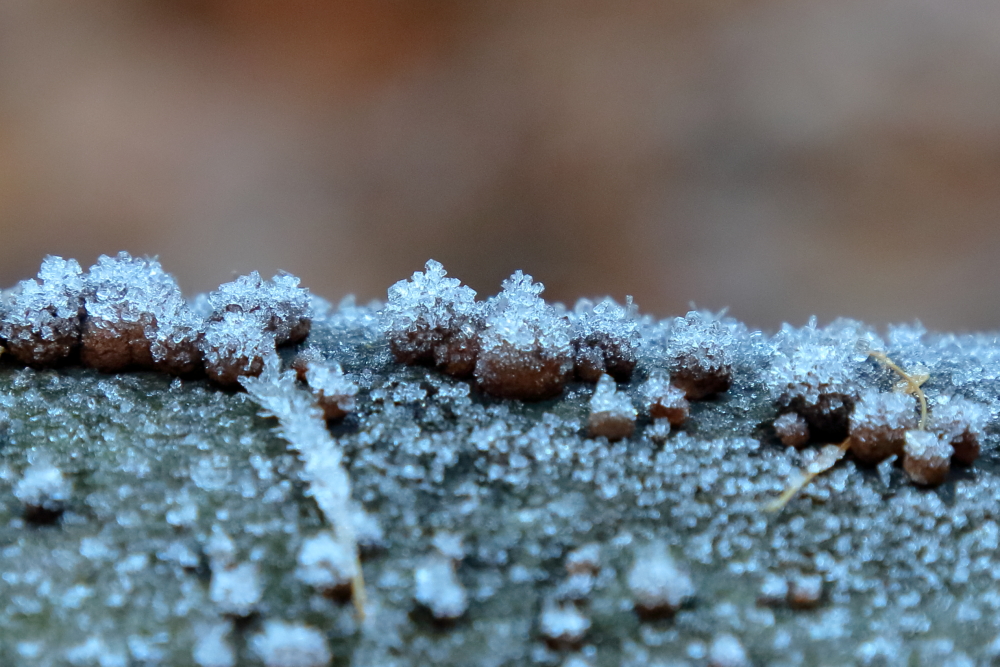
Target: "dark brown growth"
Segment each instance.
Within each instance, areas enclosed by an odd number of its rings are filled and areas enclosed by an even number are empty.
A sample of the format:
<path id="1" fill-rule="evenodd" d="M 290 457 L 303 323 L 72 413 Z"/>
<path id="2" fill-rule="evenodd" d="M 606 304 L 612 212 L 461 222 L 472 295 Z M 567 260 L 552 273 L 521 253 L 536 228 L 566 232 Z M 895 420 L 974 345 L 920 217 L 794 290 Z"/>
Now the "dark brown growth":
<path id="1" fill-rule="evenodd" d="M 945 481 L 950 468 L 950 462 L 954 451 L 953 447 L 936 434 L 928 431 L 911 430 L 906 433 L 905 438 L 903 465 L 904 470 L 910 479 L 915 483 L 926 486 L 936 486 Z"/>
<path id="2" fill-rule="evenodd" d="M 805 419 L 800 415 L 793 412 L 789 412 L 777 418 L 774 422 L 775 431 L 783 444 L 790 447 L 800 448 L 807 444 L 810 437 L 808 425 Z"/>
<path id="3" fill-rule="evenodd" d="M 851 451 L 857 459 L 862 462 L 874 465 L 893 455 L 902 455 L 907 430 L 917 427 L 914 402 L 911 396 L 893 392 L 881 393 L 871 389 L 863 393 L 855 405 L 850 427 Z"/>
<path id="4" fill-rule="evenodd" d="M 482 304 L 475 301 L 475 292 L 455 278 L 448 278 L 441 263 L 431 260 L 426 263 L 424 272 L 417 272 L 408 280 L 398 282 L 389 289 L 387 303 L 381 314 L 383 329 L 394 357 L 400 363 L 434 365 L 443 372 L 456 377 L 468 377 L 473 373 L 479 351 L 479 336 L 482 329 Z"/>
<path id="5" fill-rule="evenodd" d="M 4 340 L 8 352 L 20 362 L 37 367 L 53 366 L 68 360 L 79 346 L 80 324 L 83 306 L 83 281 L 81 268 L 75 260 L 66 260 L 48 255 L 43 262 L 37 280 L 26 280 L 19 283 L 6 300 L 0 325 L 0 335 Z"/>
<path id="6" fill-rule="evenodd" d="M 641 392 L 645 399 L 647 412 L 652 419 L 665 419 L 673 426 L 678 426 L 682 424 L 688 419 L 690 411 L 690 405 L 685 396 L 685 392 L 672 384 L 663 374 L 653 374 L 642 387 Z"/>
<path id="7" fill-rule="evenodd" d="M 669 369 L 672 382 L 684 391 L 688 400 L 701 400 L 726 391 L 731 387 L 733 371 L 729 349 L 732 344 L 732 336 L 720 322 L 700 313 L 692 312 L 684 318 L 676 318 L 673 324 L 669 346 Z"/>
<path id="8" fill-rule="evenodd" d="M 578 379 L 588 382 L 597 382 L 605 372 L 619 382 L 625 382 L 630 379 L 636 365 L 636 351 L 638 344 L 638 334 L 630 297 L 624 308 L 609 298 L 595 305 L 590 300 L 580 300 L 574 309 L 572 342 L 575 374 Z"/>

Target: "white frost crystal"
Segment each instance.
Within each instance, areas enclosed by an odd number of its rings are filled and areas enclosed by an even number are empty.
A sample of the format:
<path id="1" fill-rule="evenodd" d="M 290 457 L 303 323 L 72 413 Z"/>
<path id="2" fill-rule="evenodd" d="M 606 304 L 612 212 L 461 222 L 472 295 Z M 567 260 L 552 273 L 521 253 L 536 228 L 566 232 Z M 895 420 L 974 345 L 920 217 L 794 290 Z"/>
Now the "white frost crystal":
<path id="1" fill-rule="evenodd" d="M 264 621 L 263 632 L 255 635 L 250 639 L 250 646 L 263 662 L 266 667 L 328 667 L 332 658 L 325 636 L 317 629 L 301 624 L 273 620 Z"/>
<path id="2" fill-rule="evenodd" d="M 345 549 L 343 544 L 335 539 L 330 533 L 324 532 L 304 541 L 298 555 L 298 568 L 295 575 L 302 581 L 321 590 L 331 590 L 350 585 L 356 574 L 356 554 Z"/>
<path id="3" fill-rule="evenodd" d="M 539 622 L 541 634 L 550 641 L 562 644 L 576 644 L 582 641 L 592 622 L 572 603 L 560 603 L 550 600 L 544 604 Z"/>
<path id="4" fill-rule="evenodd" d="M 228 638 L 232 628 L 230 623 L 224 621 L 220 622 L 198 630 L 198 637 L 193 648 L 192 658 L 199 667 L 233 667 L 237 664 L 235 652 Z"/>
<path id="5" fill-rule="evenodd" d="M 665 543 L 656 541 L 638 550 L 634 563 L 628 575 L 627 583 L 633 597 L 636 607 L 643 611 L 654 613 L 675 611 L 695 595 L 695 587 L 688 573 L 680 567 L 671 555 Z"/>
<path id="6" fill-rule="evenodd" d="M 594 394 L 590 402 L 590 413 L 588 419 L 588 425 L 591 436 L 604 436 L 611 440 L 617 440 L 631 435 L 634 430 L 637 412 L 627 394 L 617 391 L 616 383 L 611 376 L 604 374 L 597 383 Z"/>
<path id="7" fill-rule="evenodd" d="M 16 484 L 14 490 L 15 497 L 26 505 L 47 509 L 54 509 L 58 507 L 70 497 L 72 489 L 70 483 L 64 476 L 61 470 L 45 460 L 40 460 L 28 467 L 21 478 Z"/>
<path id="8" fill-rule="evenodd" d="M 415 571 L 415 600 L 427 608 L 435 618 L 442 620 L 453 620 L 463 615 L 468 607 L 468 599 L 465 589 L 458 580 L 451 559 L 436 555 L 427 558 Z"/>
<path id="9" fill-rule="evenodd" d="M 243 563 L 238 565 L 213 569 L 209 592 L 210 599 L 218 608 L 220 612 L 240 616 L 247 616 L 254 610 L 262 595 L 262 588 L 258 568 L 254 563 Z"/>
<path id="10" fill-rule="evenodd" d="M 20 361 L 37 365 L 51 365 L 65 360 L 75 349 L 79 342 L 84 283 L 81 267 L 75 259 L 66 260 L 57 256 L 47 256 L 43 261 L 37 279 L 21 281 L 0 306 L 0 338 L 4 338 L 8 351 Z"/>
<path id="11" fill-rule="evenodd" d="M 573 368 L 569 321 L 539 296 L 545 287 L 528 276 L 518 271 L 503 282 L 503 292 L 487 301 L 485 329 L 480 337 L 480 350 L 475 369 L 476 380 L 482 390 L 497 397 L 527 400 L 538 400 L 558 395 L 562 390 Z"/>

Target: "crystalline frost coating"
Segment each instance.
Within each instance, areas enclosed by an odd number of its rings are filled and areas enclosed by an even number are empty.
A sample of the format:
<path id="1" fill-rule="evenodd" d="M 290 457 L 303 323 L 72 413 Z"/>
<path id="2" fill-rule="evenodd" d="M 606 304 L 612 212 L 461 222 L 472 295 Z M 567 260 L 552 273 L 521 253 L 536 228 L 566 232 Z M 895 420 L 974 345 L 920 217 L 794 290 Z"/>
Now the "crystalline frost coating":
<path id="1" fill-rule="evenodd" d="M 529 400 L 539 400 L 558 395 L 562 390 L 572 370 L 572 348 L 570 344 L 570 326 L 568 320 L 539 296 L 544 288 L 542 284 L 533 282 L 531 277 L 519 271 L 503 282 L 503 291 L 488 301 L 485 328 L 480 338 L 481 347 L 475 370 L 476 381 L 483 391 L 496 397 Z"/>
<path id="2" fill-rule="evenodd" d="M 274 620 L 264 621 L 263 632 L 253 636 L 250 641 L 251 648 L 260 658 L 266 667 L 328 667 L 332 658 L 325 637 L 320 631 L 305 625 Z"/>
<path id="3" fill-rule="evenodd" d="M 630 436 L 634 431 L 637 412 L 633 406 L 628 395 L 623 392 L 618 392 L 615 381 L 610 375 L 604 374 L 597 383 L 594 394 L 590 402 L 590 413 L 588 417 L 588 424 L 589 432 L 592 437 L 604 436 L 611 440 L 617 440 Z"/>
<path id="4" fill-rule="evenodd" d="M 235 311 L 223 313 L 221 317 L 207 325 L 201 344 L 204 357 L 205 371 L 211 379 L 223 386 L 238 386 L 240 377 L 251 377 L 259 375 L 263 369 L 265 358 L 275 354 L 276 344 L 274 333 L 267 330 L 260 314 Z"/>
<path id="5" fill-rule="evenodd" d="M 669 368 L 673 383 L 682 389 L 689 400 L 699 400 L 728 390 L 732 383 L 732 358 L 733 338 L 731 332 L 716 319 L 704 313 L 692 311 L 682 318 L 676 318 L 672 324 L 668 346 Z"/>
<path id="6" fill-rule="evenodd" d="M 355 409 L 355 397 L 358 392 L 358 386 L 345 376 L 340 365 L 335 362 L 312 361 L 308 363 L 305 374 L 307 383 L 324 412 L 325 418 L 329 420 L 339 419 Z"/>
<path id="7" fill-rule="evenodd" d="M 355 533 L 355 521 L 351 506 L 351 483 L 343 464 L 343 451 L 328 431 L 322 411 L 316 404 L 311 395 L 296 386 L 296 374 L 294 370 L 282 371 L 278 357 L 273 353 L 266 359 L 265 368 L 259 377 L 242 377 L 239 381 L 263 410 L 262 415 L 277 417 L 279 425 L 277 431 L 302 458 L 304 465 L 303 475 L 309 487 L 306 494 L 312 496 L 327 520 L 333 524 L 337 538 L 344 550 L 357 556 L 357 541 Z M 355 596 L 363 595 L 362 591 L 354 590 Z"/>
<path id="8" fill-rule="evenodd" d="M 424 272 L 415 272 L 410 279 L 397 282 L 388 291 L 388 301 L 380 314 L 382 327 L 397 361 L 408 364 L 433 363 L 442 371 L 457 377 L 466 377 L 473 372 L 478 352 L 478 338 L 482 325 L 482 304 L 475 300 L 476 292 L 456 279 L 446 277 L 446 272 L 439 262 L 428 260 Z"/>
<path id="9" fill-rule="evenodd" d="M 954 448 L 954 461 L 964 465 L 971 465 L 979 455 L 985 427 L 990 415 L 989 409 L 983 404 L 960 397 L 953 397 L 949 399 L 939 398 L 933 409 L 931 417 L 931 429 L 939 435 Z"/>
<path id="10" fill-rule="evenodd" d="M 652 614 L 673 613 L 694 596 L 695 588 L 690 576 L 681 568 L 671 555 L 665 543 L 656 540 L 637 551 L 635 561 L 628 575 L 627 583 L 637 609 L 642 613 Z"/>
<path id="11" fill-rule="evenodd" d="M 559 603 L 549 599 L 545 604 L 542 610 L 539 623 L 541 634 L 552 643 L 559 645 L 575 645 L 582 641 L 590 627 L 591 622 L 573 603 Z"/>
<path id="12" fill-rule="evenodd" d="M 751 663 L 741 642 L 734 636 L 726 632 L 715 636 L 710 645 L 708 653 L 708 667 L 750 667 Z"/>
<path id="13" fill-rule="evenodd" d="M 807 443 L 809 439 L 809 433 L 808 424 L 802 416 L 794 412 L 790 412 L 778 417 L 774 422 L 775 431 L 778 436 L 784 445 L 791 447 L 801 447 Z"/>
<path id="14" fill-rule="evenodd" d="M 193 648 L 192 657 L 198 667 L 234 667 L 236 663 L 235 652 L 228 639 L 231 629 L 231 624 L 227 622 L 220 622 L 206 628 L 200 629 L 198 638 Z"/>
<path id="15" fill-rule="evenodd" d="M 262 593 L 262 589 L 258 570 L 256 565 L 252 563 L 244 563 L 234 566 L 213 568 L 209 592 L 210 599 L 222 613 L 243 617 L 247 616 L 253 611 L 260 600 Z"/>
<path id="16" fill-rule="evenodd" d="M 664 373 L 654 372 L 645 383 L 641 386 L 640 391 L 645 400 L 647 412 L 652 419 L 666 419 L 672 426 L 678 426 L 686 421 L 689 415 L 690 407 L 683 390 L 673 385 Z"/>
<path id="17" fill-rule="evenodd" d="M 933 432 L 911 430 L 906 432 L 905 437 L 903 468 L 911 480 L 916 483 L 927 486 L 935 486 L 943 482 L 947 475 L 954 449 L 947 441 Z"/>
<path id="18" fill-rule="evenodd" d="M 608 298 L 596 304 L 586 299 L 579 300 L 573 310 L 572 327 L 575 373 L 579 379 L 590 382 L 596 382 L 604 372 L 621 382 L 629 381 L 637 362 L 636 354 L 639 338 L 634 306 L 629 296 L 624 307 Z"/>
<path id="19" fill-rule="evenodd" d="M 859 460 L 869 464 L 877 464 L 889 456 L 902 454 L 906 430 L 917 427 L 916 409 L 914 397 L 905 394 L 893 392 L 881 393 L 874 389 L 864 390 L 856 402 L 850 423 L 851 451 Z"/>
<path id="20" fill-rule="evenodd" d="M 824 328 L 817 328 L 814 317 L 807 326 L 800 329 L 785 324 L 774 338 L 773 345 L 775 349 L 766 378 L 772 396 L 780 410 L 797 412 L 806 420 L 812 440 L 819 442 L 841 442 L 847 435 L 853 402 L 861 386 L 858 375 L 861 364 L 868 356 L 868 347 L 880 347 L 882 342 L 860 323 L 840 318 Z"/>
<path id="21" fill-rule="evenodd" d="M 298 555 L 298 568 L 295 574 L 300 580 L 321 590 L 330 591 L 349 586 L 353 578 L 357 575 L 355 554 L 345 549 L 343 544 L 335 539 L 330 533 L 324 532 L 304 541 Z"/>
<path id="22" fill-rule="evenodd" d="M 65 360 L 75 351 L 79 343 L 84 283 L 80 265 L 74 259 L 66 260 L 56 256 L 47 256 L 43 261 L 37 279 L 21 281 L 0 306 L 0 338 L 4 339 L 8 352 L 23 363 L 41 366 L 49 366 Z"/>
<path id="23" fill-rule="evenodd" d="M 263 280 L 258 272 L 254 271 L 231 282 L 221 285 L 218 290 L 209 294 L 208 300 L 213 310 L 211 320 L 221 320 L 225 313 L 257 314 L 265 330 L 272 333 L 277 345 L 300 342 L 307 337 L 311 327 L 311 296 L 307 289 L 299 287 L 300 280 L 295 276 L 283 272 L 276 275 L 269 281 Z"/>
<path id="24" fill-rule="evenodd" d="M 443 620 L 454 620 L 463 615 L 468 607 L 468 599 L 465 589 L 458 580 L 451 560 L 438 554 L 427 558 L 414 572 L 415 585 L 414 598 L 420 604 L 427 608 L 436 619 Z"/>
<path id="25" fill-rule="evenodd" d="M 57 511 L 70 496 L 72 491 L 70 483 L 64 476 L 61 470 L 47 461 L 41 460 L 29 466 L 14 487 L 14 495 L 21 502 L 30 507 L 53 511 Z"/>
<path id="26" fill-rule="evenodd" d="M 150 258 L 132 258 L 127 252 L 120 252 L 115 258 L 102 255 L 90 269 L 85 281 L 85 316 L 81 338 L 81 359 L 84 364 L 105 372 L 114 372 L 132 367 L 155 368 L 177 374 L 193 373 L 200 364 L 199 340 L 202 324 L 201 319 L 190 310 L 172 276 L 163 271 L 158 261 Z"/>

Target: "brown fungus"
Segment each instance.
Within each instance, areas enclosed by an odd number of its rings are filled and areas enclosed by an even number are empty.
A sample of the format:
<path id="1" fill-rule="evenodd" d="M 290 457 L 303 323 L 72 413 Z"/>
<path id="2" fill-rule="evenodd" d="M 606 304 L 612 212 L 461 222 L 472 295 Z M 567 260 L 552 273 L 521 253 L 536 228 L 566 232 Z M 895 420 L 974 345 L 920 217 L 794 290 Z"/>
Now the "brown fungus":
<path id="1" fill-rule="evenodd" d="M 442 264 L 430 259 L 426 264 L 424 272 L 415 272 L 410 279 L 397 282 L 388 290 L 388 301 L 380 314 L 382 327 L 394 357 L 400 363 L 434 365 L 443 372 L 456 377 L 468 377 L 473 373 L 479 351 L 479 336 L 482 329 L 482 304 L 475 300 L 476 292 L 453 278 L 448 278 Z"/>
<path id="2" fill-rule="evenodd" d="M 480 389 L 486 393 L 499 398 L 527 400 L 540 400 L 554 397 L 561 393 L 573 370 L 569 324 L 565 318 L 538 296 L 545 287 L 519 271 L 503 282 L 503 292 L 487 301 L 485 328 L 480 338 L 481 346 L 475 369 L 475 378 Z"/>
<path id="3" fill-rule="evenodd" d="M 84 279 L 80 265 L 73 259 L 67 260 L 54 256 L 48 256 L 43 260 L 37 279 L 22 281 L 6 295 L 0 309 L 0 337 L 6 341 L 8 353 L 22 363 L 38 367 L 52 366 L 68 360 L 79 345 L 83 299 Z"/>
<path id="4" fill-rule="evenodd" d="M 690 312 L 686 317 L 675 319 L 672 325 L 668 347 L 670 375 L 673 383 L 683 390 L 688 400 L 701 400 L 726 391 L 732 386 L 733 372 L 730 349 L 733 343 L 731 334 L 718 320 L 699 312 Z"/>
<path id="5" fill-rule="evenodd" d="M 660 373 L 654 373 L 640 388 L 640 392 L 644 399 L 646 410 L 652 419 L 665 419 L 673 426 L 680 426 L 688 419 L 690 412 L 690 405 L 685 396 L 685 392 L 671 383 L 667 377 Z"/>
<path id="6" fill-rule="evenodd" d="M 629 296 L 624 307 L 619 305 L 609 298 L 596 304 L 584 298 L 577 302 L 572 315 L 572 338 L 575 375 L 578 379 L 588 382 L 597 382 L 604 372 L 620 382 L 629 381 L 636 366 L 636 352 L 638 345 L 637 323 L 634 314 L 635 309 Z"/>
<path id="7" fill-rule="evenodd" d="M 588 430 L 591 437 L 603 436 L 612 441 L 618 440 L 631 436 L 634 431 L 637 413 L 627 394 L 617 391 L 616 384 L 612 377 L 605 374 L 598 381 L 594 394 L 590 402 L 590 413 L 588 417 Z"/>

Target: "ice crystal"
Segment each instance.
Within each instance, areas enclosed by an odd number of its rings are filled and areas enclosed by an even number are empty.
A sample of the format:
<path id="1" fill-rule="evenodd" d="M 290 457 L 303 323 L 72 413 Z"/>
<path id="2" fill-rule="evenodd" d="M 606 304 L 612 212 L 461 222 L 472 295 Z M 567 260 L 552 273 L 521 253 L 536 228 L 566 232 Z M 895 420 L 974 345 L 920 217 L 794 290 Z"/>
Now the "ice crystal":
<path id="1" fill-rule="evenodd" d="M 910 479 L 918 484 L 929 486 L 935 486 L 943 482 L 948 473 L 954 449 L 948 441 L 933 432 L 912 430 L 906 432 L 905 437 L 903 467 Z"/>
<path id="2" fill-rule="evenodd" d="M 209 377 L 223 386 L 238 386 L 239 378 L 259 375 L 263 370 L 265 358 L 275 353 L 276 340 L 273 332 L 266 329 L 264 321 L 259 313 L 251 312 L 234 311 L 224 313 L 217 319 L 210 322 L 206 328 L 201 344 L 204 357 L 205 370 Z"/>
<path id="3" fill-rule="evenodd" d="M 695 592 L 694 585 L 686 571 L 679 566 L 664 543 L 657 541 L 643 547 L 637 552 L 634 563 L 628 574 L 627 582 L 637 609 L 644 613 L 654 614 L 674 612 L 693 597 Z"/>
<path id="4" fill-rule="evenodd" d="M 472 373 L 478 352 L 478 338 L 482 323 L 482 304 L 475 300 L 475 290 L 461 284 L 458 279 L 445 277 L 447 273 L 439 262 L 428 260 L 424 272 L 415 272 L 410 279 L 398 282 L 388 289 L 388 300 L 380 315 L 383 329 L 396 359 L 402 363 L 432 363 L 448 374 L 464 378 Z"/>
<path id="5" fill-rule="evenodd" d="M 733 337 L 731 331 L 716 318 L 706 313 L 691 311 L 683 318 L 676 318 L 671 326 L 668 350 L 670 375 L 673 383 L 683 389 L 688 399 L 697 400 L 728 390 L 732 383 L 732 363 Z"/>
<path id="6" fill-rule="evenodd" d="M 261 659 L 266 667 L 328 667 L 332 657 L 323 634 L 314 628 L 305 625 L 274 620 L 264 621 L 263 631 L 250 639 L 250 646 Z"/>
<path id="7" fill-rule="evenodd" d="M 278 418 L 278 432 L 300 456 L 304 465 L 304 477 L 309 486 L 308 492 L 325 516 L 333 525 L 337 539 L 345 551 L 357 557 L 357 543 L 351 505 L 351 489 L 350 480 L 343 466 L 343 452 L 328 430 L 323 413 L 310 394 L 296 387 L 296 374 L 294 370 L 282 371 L 278 357 L 273 354 L 267 358 L 264 370 L 259 377 L 242 377 L 240 382 L 257 403 L 262 407 L 264 415 Z M 359 613 L 363 615 L 364 593 L 360 569 L 356 561 L 354 594 Z"/>
<path id="8" fill-rule="evenodd" d="M 454 620 L 463 615 L 468 607 L 468 597 L 464 588 L 458 580 L 451 560 L 442 556 L 436 555 L 427 557 L 414 573 L 415 585 L 414 597 L 417 602 L 427 608 L 434 617 L 440 620 Z"/>
<path id="9" fill-rule="evenodd" d="M 256 315 L 266 331 L 271 332 L 277 345 L 301 342 L 309 334 L 311 323 L 311 295 L 307 289 L 299 287 L 300 279 L 288 273 L 279 273 L 268 281 L 263 280 L 259 273 L 255 271 L 223 285 L 207 297 L 213 311 L 210 319 L 214 321 L 221 320 L 225 313 L 239 313 Z"/>
<path id="10" fill-rule="evenodd" d="M 635 310 L 630 296 L 624 307 L 608 298 L 596 304 L 586 299 L 579 300 L 573 310 L 572 331 L 575 371 L 578 378 L 591 382 L 597 382 L 602 373 L 607 373 L 622 383 L 629 380 L 636 365 L 639 334 Z"/>
<path id="11" fill-rule="evenodd" d="M 47 256 L 43 261 L 37 279 L 21 281 L 0 305 L 0 335 L 10 353 L 23 363 L 41 366 L 48 366 L 67 360 L 79 344 L 84 282 L 81 267 L 74 259 L 67 260 L 56 256 Z"/>
<path id="12" fill-rule="evenodd" d="M 861 460 L 875 465 L 889 456 L 902 454 L 906 430 L 917 427 L 915 410 L 916 404 L 911 396 L 894 392 L 880 392 L 874 389 L 868 389 L 861 394 L 855 405 L 851 420 L 850 432 L 852 453 Z"/>
<path id="13" fill-rule="evenodd" d="M 637 413 L 627 393 L 617 391 L 616 383 L 610 375 L 604 374 L 597 383 L 594 394 L 590 402 L 590 413 L 588 419 L 588 428 L 592 437 L 603 436 L 611 440 L 618 440 L 631 435 L 634 430 Z"/>
<path id="14" fill-rule="evenodd" d="M 503 291 L 488 301 L 485 328 L 480 338 L 480 351 L 475 369 L 476 382 L 486 393 L 503 398 L 515 398 L 525 400 L 538 400 L 558 395 L 563 389 L 572 369 L 572 349 L 570 343 L 570 325 L 566 318 L 539 296 L 545 287 L 528 276 L 518 271 L 503 282 Z"/>
<path id="15" fill-rule="evenodd" d="M 298 555 L 298 568 L 295 575 L 302 581 L 321 590 L 328 591 L 348 587 L 357 575 L 357 561 L 356 554 L 345 549 L 343 543 L 326 531 L 304 541 Z"/>

